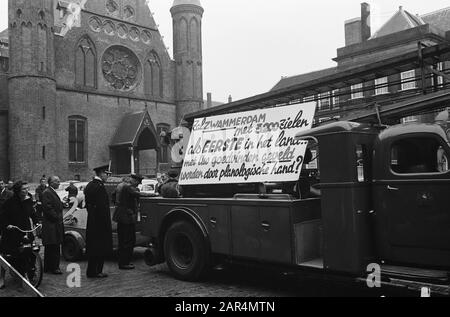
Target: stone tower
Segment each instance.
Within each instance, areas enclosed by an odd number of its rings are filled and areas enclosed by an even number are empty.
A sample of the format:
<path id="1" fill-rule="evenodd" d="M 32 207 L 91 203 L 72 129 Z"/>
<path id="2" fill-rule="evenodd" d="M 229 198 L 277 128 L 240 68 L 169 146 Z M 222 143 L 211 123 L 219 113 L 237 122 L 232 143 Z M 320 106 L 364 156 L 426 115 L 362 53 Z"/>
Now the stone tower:
<path id="1" fill-rule="evenodd" d="M 9 132 L 10 140 L 9 144 L 10 172 L 11 178 L 17 180 L 36 181 L 44 174 L 48 176 L 55 173 L 54 168 L 56 161 L 55 135 L 58 133 L 55 128 L 56 106 L 56 91 L 54 53 L 54 5 L 53 0 L 9 0 L 8 4 L 9 16 L 10 73 L 8 82 L 9 96 Z"/>
<path id="2" fill-rule="evenodd" d="M 173 21 L 173 50 L 174 60 L 176 64 L 176 91 L 177 113 L 177 123 L 179 124 L 185 115 L 202 109 L 203 105 L 203 81 L 202 48 L 202 17 L 204 12 L 199 0 L 175 0 L 171 9 Z"/>

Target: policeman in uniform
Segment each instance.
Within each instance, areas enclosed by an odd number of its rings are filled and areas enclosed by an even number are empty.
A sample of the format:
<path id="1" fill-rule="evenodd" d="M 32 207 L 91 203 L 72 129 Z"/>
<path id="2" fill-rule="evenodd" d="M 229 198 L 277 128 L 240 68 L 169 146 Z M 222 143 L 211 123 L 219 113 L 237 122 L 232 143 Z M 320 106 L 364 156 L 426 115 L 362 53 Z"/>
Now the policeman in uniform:
<path id="1" fill-rule="evenodd" d="M 131 175 L 129 182 L 124 182 L 117 187 L 116 194 L 116 208 L 114 214 L 113 220 L 118 223 L 117 229 L 118 237 L 118 261 L 119 269 L 124 270 L 131 270 L 135 268 L 131 261 L 135 244 L 136 244 L 136 229 L 138 202 L 139 197 L 152 197 L 156 194 L 146 193 L 141 193 L 138 188 L 138 185 L 142 183 L 143 177 L 139 175 Z"/>
<path id="2" fill-rule="evenodd" d="M 94 169 L 96 175 L 93 180 L 86 187 L 84 191 L 88 215 L 86 233 L 86 247 L 88 259 L 87 278 L 104 278 L 108 276 L 102 272 L 104 263 L 105 257 L 111 254 L 112 250 L 112 227 L 109 202 L 109 198 L 104 184 L 111 174 L 109 170 L 109 165 L 104 165 Z"/>

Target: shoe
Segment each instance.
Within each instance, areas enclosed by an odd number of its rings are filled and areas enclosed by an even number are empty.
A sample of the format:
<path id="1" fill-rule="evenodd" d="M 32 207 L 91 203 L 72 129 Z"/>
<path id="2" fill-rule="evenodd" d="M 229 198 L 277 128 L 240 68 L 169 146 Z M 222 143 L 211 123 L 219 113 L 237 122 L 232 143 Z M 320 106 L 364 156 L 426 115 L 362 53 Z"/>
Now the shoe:
<path id="1" fill-rule="evenodd" d="M 122 270 L 131 270 L 135 269 L 135 266 L 133 265 L 127 264 L 129 265 L 123 265 L 119 266 L 119 269 Z"/>

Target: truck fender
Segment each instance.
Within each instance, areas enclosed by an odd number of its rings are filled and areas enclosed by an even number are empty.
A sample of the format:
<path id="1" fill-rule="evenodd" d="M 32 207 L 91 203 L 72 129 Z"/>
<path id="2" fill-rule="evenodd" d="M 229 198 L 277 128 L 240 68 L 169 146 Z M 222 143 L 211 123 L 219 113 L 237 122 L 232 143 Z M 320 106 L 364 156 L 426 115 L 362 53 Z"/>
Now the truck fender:
<path id="1" fill-rule="evenodd" d="M 81 246 L 82 250 L 85 249 L 85 240 L 81 234 L 79 232 L 75 231 L 66 231 L 64 235 L 65 236 L 71 236 L 75 238 L 78 241 L 80 246 Z"/>
<path id="2" fill-rule="evenodd" d="M 158 245 L 158 254 L 163 258 L 165 257 L 164 252 L 162 248 L 165 234 L 169 228 L 171 224 L 172 224 L 179 220 L 186 220 L 191 222 L 199 228 L 204 238 L 205 243 L 208 250 L 211 250 L 211 244 L 208 232 L 204 223 L 202 219 L 192 210 L 188 208 L 184 207 L 178 207 L 173 209 L 164 216 L 159 232 Z"/>
<path id="3" fill-rule="evenodd" d="M 190 221 L 192 223 L 200 230 L 203 236 L 206 249 L 208 253 L 206 261 L 208 266 L 212 261 L 211 246 L 211 242 L 209 238 L 209 234 L 203 221 L 194 211 L 188 208 L 184 207 L 178 207 L 173 209 L 165 215 L 162 222 L 162 226 L 160 227 L 158 248 L 152 251 L 158 255 L 158 259 L 155 261 L 164 261 L 165 257 L 163 243 L 165 234 L 169 228 L 171 224 L 172 224 L 180 220 Z"/>
<path id="4" fill-rule="evenodd" d="M 171 223 L 171 218 L 187 218 L 196 224 L 201 231 L 205 239 L 208 239 L 209 235 L 205 225 L 202 219 L 193 211 L 187 208 L 183 207 L 179 207 L 172 210 L 164 216 L 162 223 L 163 223 L 163 227 L 166 229 L 168 228 L 168 224 Z"/>

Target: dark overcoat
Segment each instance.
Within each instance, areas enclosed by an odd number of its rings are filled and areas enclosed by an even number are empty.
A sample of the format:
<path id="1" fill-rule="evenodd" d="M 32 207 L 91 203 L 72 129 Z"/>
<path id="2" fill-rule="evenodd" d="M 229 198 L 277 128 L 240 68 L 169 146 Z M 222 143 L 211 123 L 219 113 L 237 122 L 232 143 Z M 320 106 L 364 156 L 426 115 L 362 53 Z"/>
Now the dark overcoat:
<path id="1" fill-rule="evenodd" d="M 0 227 L 3 232 L 2 238 L 0 242 L 0 253 L 16 254 L 23 238 L 24 234 L 16 230 L 6 230 L 6 226 L 12 225 L 24 230 L 31 230 L 31 226 L 30 219 L 36 222 L 36 215 L 33 206 L 33 200 L 30 198 L 24 201 L 22 201 L 16 194 L 4 203 L 4 211 L 0 217 Z M 28 234 L 29 238 L 33 238 L 33 234 Z"/>
<path id="2" fill-rule="evenodd" d="M 43 245 L 58 245 L 62 244 L 64 236 L 63 211 L 64 207 L 59 197 L 56 193 L 52 188 L 47 188 L 42 194 L 42 209 L 43 213 L 42 230 L 42 241 Z"/>
<path id="3" fill-rule="evenodd" d="M 109 199 L 108 195 L 103 182 L 97 179 L 93 179 L 86 187 L 84 191 L 86 204 L 88 213 L 87 227 L 86 230 L 86 249 L 88 256 L 106 256 L 111 254 L 112 250 L 112 226 Z"/>
<path id="4" fill-rule="evenodd" d="M 113 220 L 118 223 L 125 224 L 136 224 L 137 208 L 138 200 L 140 196 L 140 192 L 139 189 L 129 184 L 118 185 L 116 192 L 118 198 L 118 202 L 114 213 Z"/>

